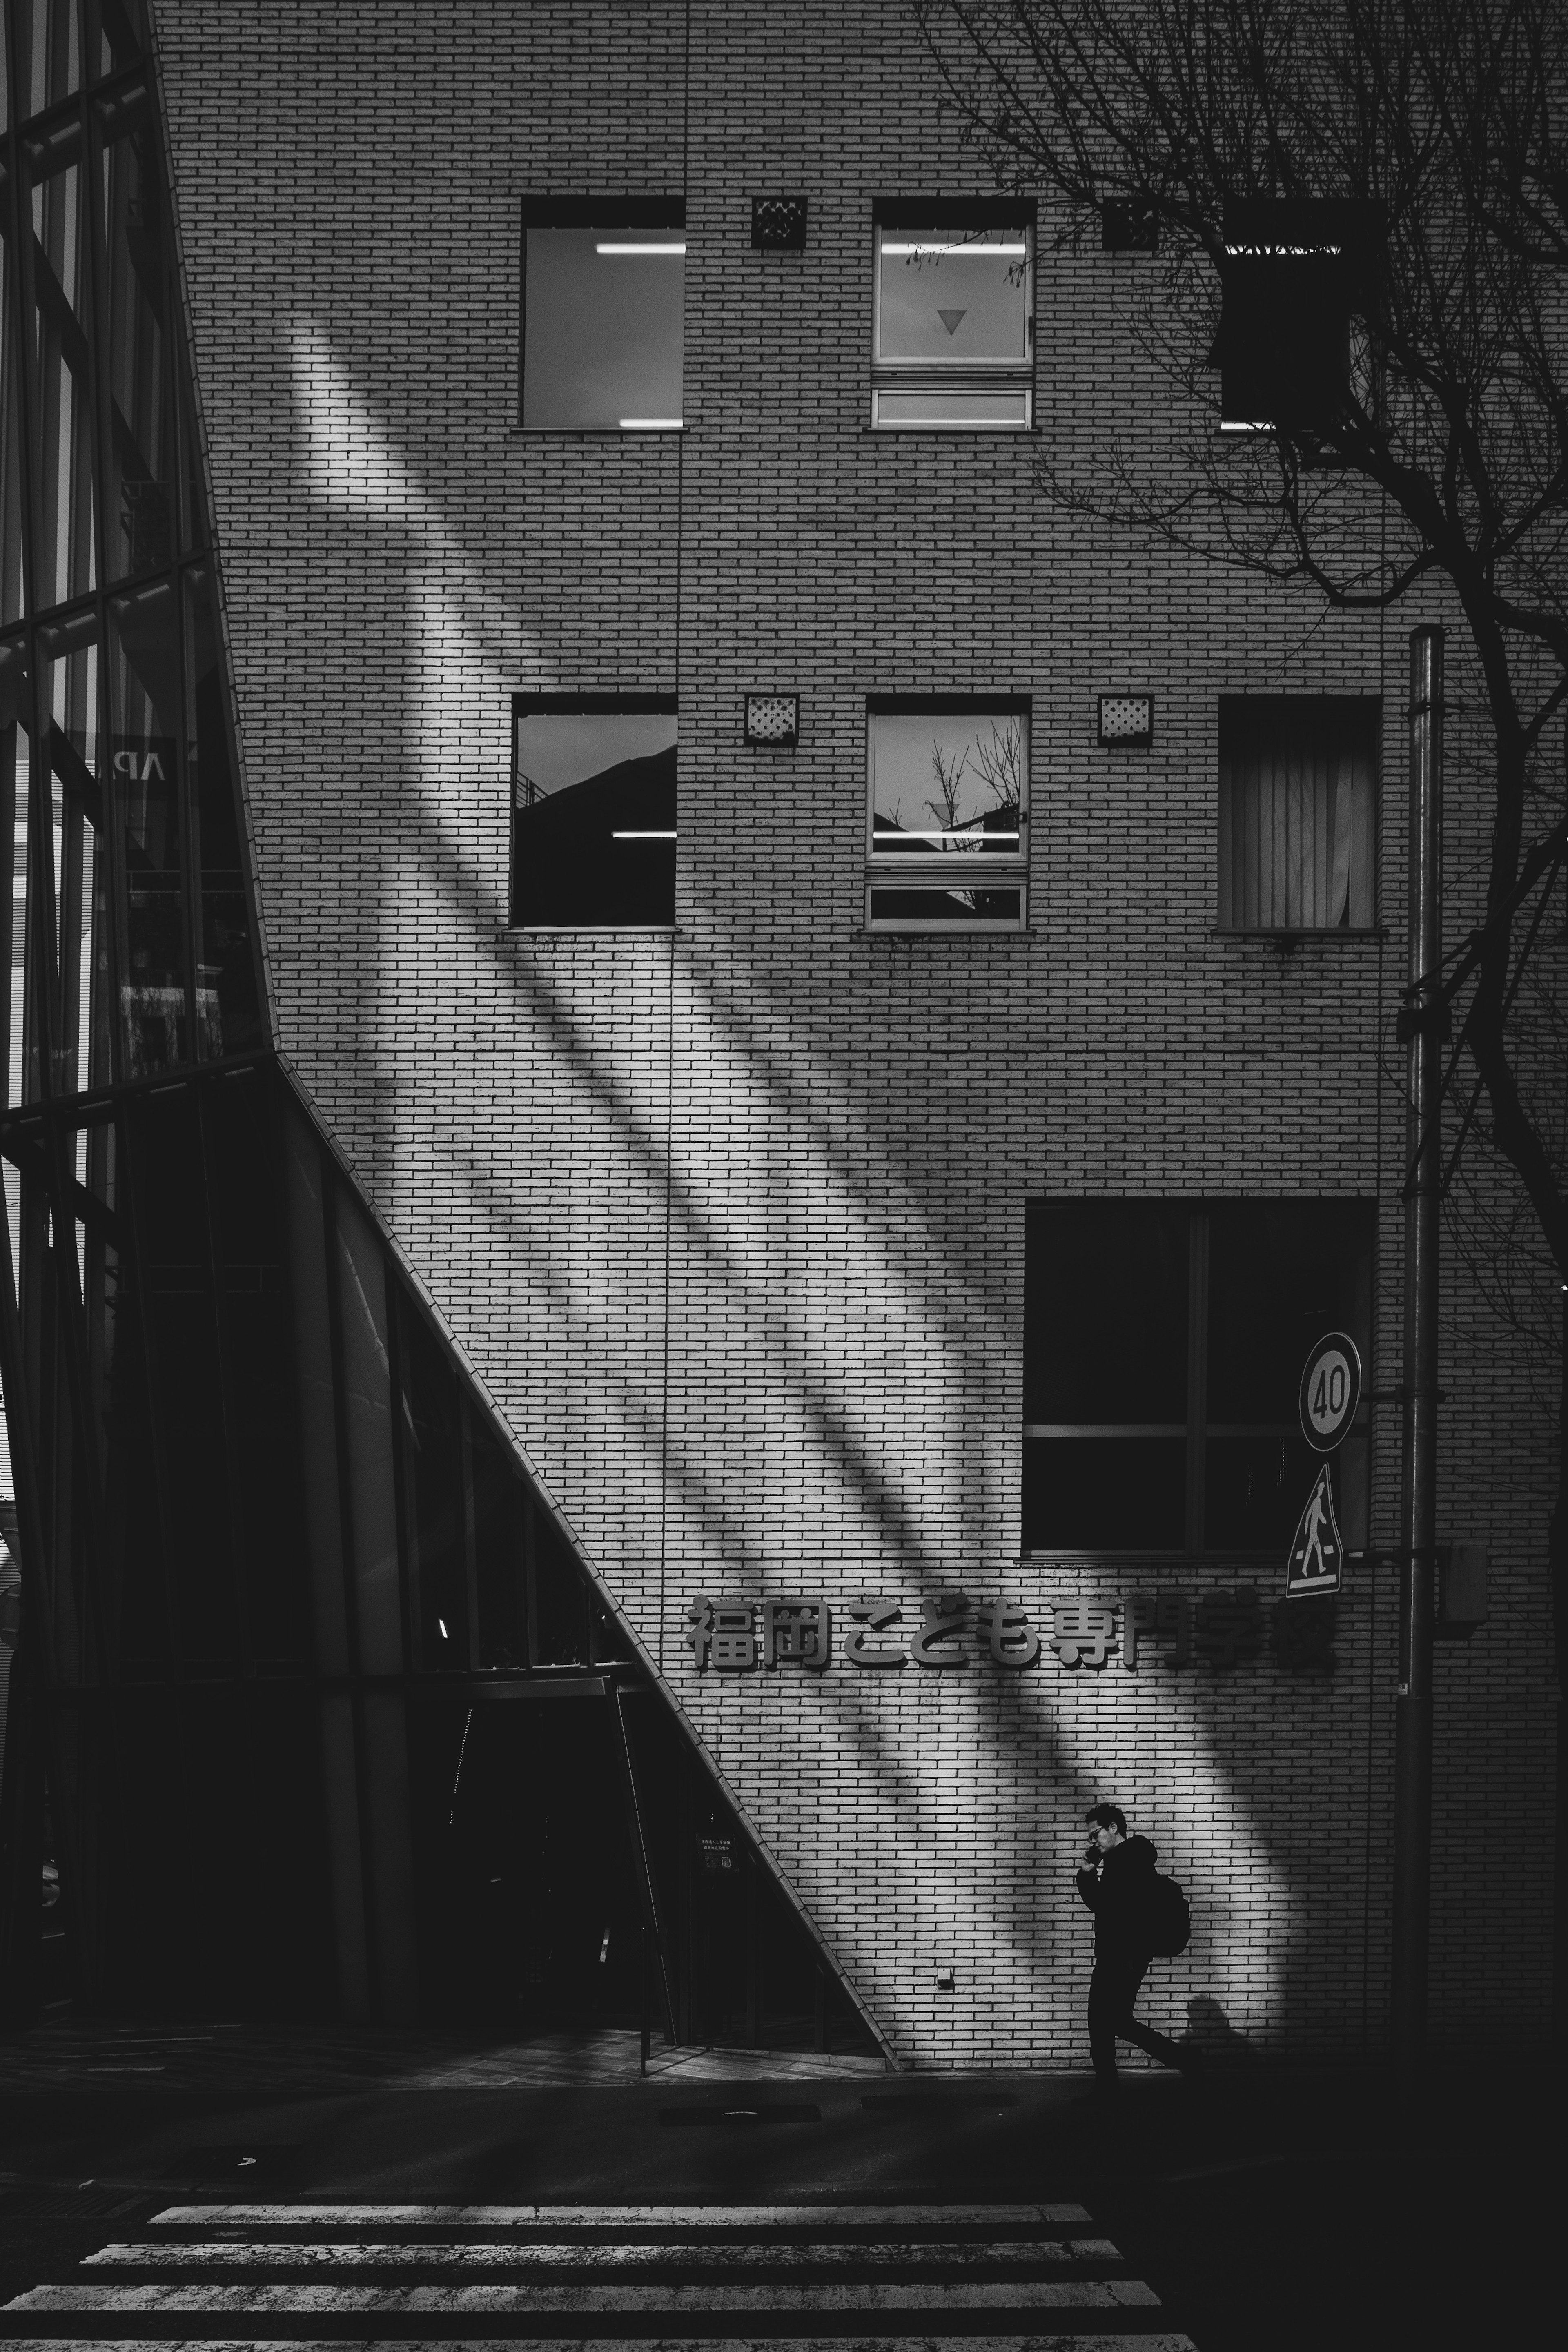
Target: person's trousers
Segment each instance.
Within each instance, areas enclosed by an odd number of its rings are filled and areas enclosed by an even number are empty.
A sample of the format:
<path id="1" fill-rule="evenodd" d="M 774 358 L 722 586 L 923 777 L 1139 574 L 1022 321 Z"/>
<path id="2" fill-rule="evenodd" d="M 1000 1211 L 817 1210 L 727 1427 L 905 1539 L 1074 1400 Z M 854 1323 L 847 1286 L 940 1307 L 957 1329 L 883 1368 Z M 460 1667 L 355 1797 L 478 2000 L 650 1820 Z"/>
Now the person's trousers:
<path id="1" fill-rule="evenodd" d="M 1091 2055 L 1098 2084 L 1114 2084 L 1117 2075 L 1115 2043 L 1117 2037 L 1130 2041 L 1169 2066 L 1181 2067 L 1184 2055 L 1176 2043 L 1134 2019 L 1133 2006 L 1150 1962 L 1142 1956 L 1103 1955 L 1096 1958 L 1089 1995 L 1088 2014 Z"/>

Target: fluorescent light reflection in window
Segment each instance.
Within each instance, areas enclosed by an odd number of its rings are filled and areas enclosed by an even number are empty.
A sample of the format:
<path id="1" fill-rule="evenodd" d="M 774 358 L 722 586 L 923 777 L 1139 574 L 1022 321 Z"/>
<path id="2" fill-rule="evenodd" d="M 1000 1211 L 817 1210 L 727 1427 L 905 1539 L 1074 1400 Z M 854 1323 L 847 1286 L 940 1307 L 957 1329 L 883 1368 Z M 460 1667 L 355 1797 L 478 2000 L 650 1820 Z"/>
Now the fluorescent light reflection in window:
<path id="1" fill-rule="evenodd" d="M 526 927 L 667 926 L 674 921 L 678 717 L 673 708 L 574 707 L 563 701 L 553 708 L 520 708 L 515 719 L 513 921 Z"/>
<path id="2" fill-rule="evenodd" d="M 672 429 L 681 423 L 685 236 L 674 222 L 646 230 L 529 226 L 526 233 L 521 423 L 532 429 Z"/>
<path id="3" fill-rule="evenodd" d="M 881 248 L 884 255 L 908 257 L 973 254 L 987 257 L 1001 256 L 1018 258 L 1027 257 L 1026 243 L 982 243 L 976 238 L 934 242 L 931 241 L 900 242 L 884 239 Z"/>
<path id="4" fill-rule="evenodd" d="M 679 430 L 683 428 L 683 419 L 679 417 L 622 417 L 617 420 L 619 430 Z"/>
<path id="5" fill-rule="evenodd" d="M 878 829 L 874 831 L 874 845 L 901 846 L 912 842 L 955 844 L 967 850 L 975 847 L 977 836 L 972 824 L 946 829 Z M 1017 843 L 1022 837 L 1019 832 L 988 827 L 984 834 L 982 845 L 988 851 Z"/>

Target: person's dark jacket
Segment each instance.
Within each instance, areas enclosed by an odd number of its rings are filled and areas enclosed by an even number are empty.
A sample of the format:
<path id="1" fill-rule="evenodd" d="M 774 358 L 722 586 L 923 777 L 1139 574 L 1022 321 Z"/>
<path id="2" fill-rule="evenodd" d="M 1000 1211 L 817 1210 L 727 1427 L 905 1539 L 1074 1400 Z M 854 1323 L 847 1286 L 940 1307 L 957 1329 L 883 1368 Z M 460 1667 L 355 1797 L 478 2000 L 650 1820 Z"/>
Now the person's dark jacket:
<path id="1" fill-rule="evenodd" d="M 1157 1853 L 1152 1842 L 1137 1834 L 1109 1849 L 1098 1872 L 1087 1866 L 1079 1869 L 1077 1882 L 1081 1897 L 1095 1915 L 1096 1958 L 1148 1959 L 1152 1953 L 1150 1924 Z"/>

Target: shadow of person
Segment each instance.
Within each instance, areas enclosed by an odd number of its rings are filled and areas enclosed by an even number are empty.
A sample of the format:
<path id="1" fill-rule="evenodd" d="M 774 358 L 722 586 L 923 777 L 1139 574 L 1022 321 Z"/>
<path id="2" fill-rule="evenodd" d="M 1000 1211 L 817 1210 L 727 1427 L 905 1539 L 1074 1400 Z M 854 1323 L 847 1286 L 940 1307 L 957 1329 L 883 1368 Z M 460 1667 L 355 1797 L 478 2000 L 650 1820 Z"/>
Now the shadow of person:
<path id="1" fill-rule="evenodd" d="M 1179 2046 L 1194 2051 L 1206 2063 L 1228 2066 L 1255 2063 L 1258 2054 L 1246 2036 L 1232 2026 L 1220 2004 L 1212 1996 L 1199 1995 L 1187 2002 L 1188 2026 Z"/>

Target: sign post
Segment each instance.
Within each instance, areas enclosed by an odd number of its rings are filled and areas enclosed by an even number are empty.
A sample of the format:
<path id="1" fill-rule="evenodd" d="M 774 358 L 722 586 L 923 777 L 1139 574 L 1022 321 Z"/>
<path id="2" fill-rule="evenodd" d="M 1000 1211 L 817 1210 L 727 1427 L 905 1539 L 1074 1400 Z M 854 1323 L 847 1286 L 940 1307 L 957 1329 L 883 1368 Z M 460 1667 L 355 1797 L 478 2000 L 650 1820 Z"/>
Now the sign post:
<path id="1" fill-rule="evenodd" d="M 1392 1989 L 1394 2056 L 1400 2087 L 1408 2095 L 1418 2087 L 1425 2054 L 1427 1989 L 1432 1790 L 1434 1594 L 1436 1553 L 1438 1257 L 1443 1144 L 1439 1120 L 1445 1055 L 1441 915 L 1444 631 L 1423 625 L 1410 634 L 1410 757 L 1407 981 L 1397 1032 L 1406 1045 L 1406 1137 L 1403 1449 L 1401 1468 L 1399 1652 L 1395 1721 Z"/>

